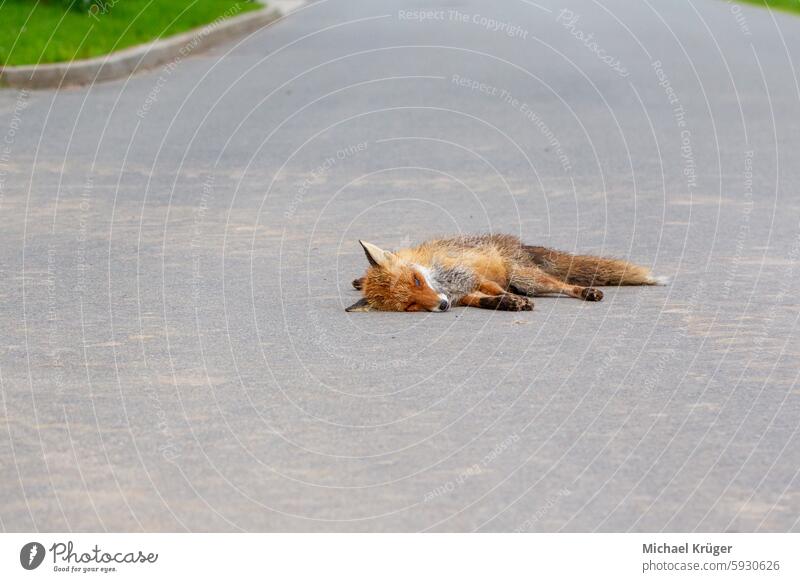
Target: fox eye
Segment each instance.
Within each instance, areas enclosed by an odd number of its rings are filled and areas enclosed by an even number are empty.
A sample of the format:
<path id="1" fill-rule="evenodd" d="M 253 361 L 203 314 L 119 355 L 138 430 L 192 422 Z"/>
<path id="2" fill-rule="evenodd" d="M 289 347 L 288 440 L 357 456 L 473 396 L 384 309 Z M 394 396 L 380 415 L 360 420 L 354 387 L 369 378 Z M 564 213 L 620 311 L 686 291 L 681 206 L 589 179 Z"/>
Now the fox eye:
<path id="1" fill-rule="evenodd" d="M 413 278 L 416 286 L 419 287 L 421 286 L 421 282 L 418 276 L 415 274 Z"/>

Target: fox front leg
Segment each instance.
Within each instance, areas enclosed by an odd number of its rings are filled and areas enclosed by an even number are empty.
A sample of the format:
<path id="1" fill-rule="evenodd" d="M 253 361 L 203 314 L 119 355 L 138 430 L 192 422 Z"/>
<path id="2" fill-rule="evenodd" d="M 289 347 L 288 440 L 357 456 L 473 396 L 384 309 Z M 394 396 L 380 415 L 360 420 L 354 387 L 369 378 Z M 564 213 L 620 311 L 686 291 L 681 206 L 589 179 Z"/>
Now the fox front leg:
<path id="1" fill-rule="evenodd" d="M 479 284 L 477 291 L 487 295 L 494 295 L 492 296 L 507 294 L 507 290 L 495 282 L 487 279 L 482 279 Z"/>
<path id="2" fill-rule="evenodd" d="M 505 311 L 531 311 L 533 308 L 533 300 L 527 297 L 504 292 L 500 294 L 491 295 L 478 291 L 463 296 L 459 301 L 459 305 Z"/>
<path id="3" fill-rule="evenodd" d="M 461 298 L 458 303 L 461 305 L 489 309 L 509 311 L 529 311 L 533 309 L 533 300 L 523 296 L 510 293 L 497 283 L 488 279 L 481 279 L 477 285 L 477 289 Z"/>

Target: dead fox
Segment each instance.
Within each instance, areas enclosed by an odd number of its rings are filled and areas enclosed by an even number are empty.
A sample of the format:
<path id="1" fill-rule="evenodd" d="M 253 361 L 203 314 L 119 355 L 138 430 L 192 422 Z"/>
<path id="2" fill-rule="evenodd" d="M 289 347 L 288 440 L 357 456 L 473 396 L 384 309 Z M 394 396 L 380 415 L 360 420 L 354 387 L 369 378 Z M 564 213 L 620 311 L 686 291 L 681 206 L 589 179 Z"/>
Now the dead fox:
<path id="1" fill-rule="evenodd" d="M 667 283 L 665 279 L 654 277 L 648 268 L 621 260 L 583 255 L 574 255 L 543 247 L 525 245 L 518 237 L 501 234 L 462 236 L 427 241 L 415 247 L 390 252 L 360 240 L 370 266 L 364 277 L 354 280 L 352 285 L 365 296 L 345 311 L 445 311 L 457 305 L 509 311 L 528 311 L 533 309 L 533 296 L 558 293 L 589 301 L 601 301 L 603 293 L 591 285 L 654 285 Z"/>

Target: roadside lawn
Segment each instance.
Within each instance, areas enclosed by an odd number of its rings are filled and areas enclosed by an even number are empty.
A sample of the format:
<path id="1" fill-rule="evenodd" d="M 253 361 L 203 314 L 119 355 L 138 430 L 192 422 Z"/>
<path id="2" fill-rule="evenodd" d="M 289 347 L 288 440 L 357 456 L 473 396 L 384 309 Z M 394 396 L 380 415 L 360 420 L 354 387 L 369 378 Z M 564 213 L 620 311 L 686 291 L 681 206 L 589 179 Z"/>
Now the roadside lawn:
<path id="1" fill-rule="evenodd" d="M 745 2 L 763 7 L 768 7 L 773 9 L 800 13 L 800 0 L 744 0 Z"/>
<path id="2" fill-rule="evenodd" d="M 172 0 L 95 0 L 94 8 L 81 10 L 68 8 L 69 3 L 62 0 L 0 0 L 0 65 L 23 65 L 60 62 L 99 56 L 134 45 L 183 32 L 214 21 L 219 17 L 229 18 L 264 6 L 249 0 L 189 0 L 183 3 Z"/>

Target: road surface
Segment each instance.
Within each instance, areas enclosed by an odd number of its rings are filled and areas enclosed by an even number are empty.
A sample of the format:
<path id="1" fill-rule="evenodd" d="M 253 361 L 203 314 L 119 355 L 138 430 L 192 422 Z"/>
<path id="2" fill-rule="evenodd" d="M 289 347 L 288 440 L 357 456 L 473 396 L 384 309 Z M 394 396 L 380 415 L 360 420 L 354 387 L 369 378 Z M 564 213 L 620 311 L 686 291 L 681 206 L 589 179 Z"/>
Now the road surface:
<path id="1" fill-rule="evenodd" d="M 800 531 L 800 410 L 797 290 L 800 286 L 800 147 L 800 17 L 714 0 L 667 2 L 529 2 L 328 0 L 309 5 L 244 40 L 120 81 L 54 91 L 0 90 L 0 298 L 0 528 L 7 531 Z M 458 309 L 442 314 L 346 314 L 343 309 L 359 297 L 349 284 L 367 265 L 357 239 L 391 248 L 455 232 L 510 232 L 533 244 L 628 258 L 672 279 L 667 287 L 608 289 L 603 303 L 541 297 L 527 314 Z"/>

